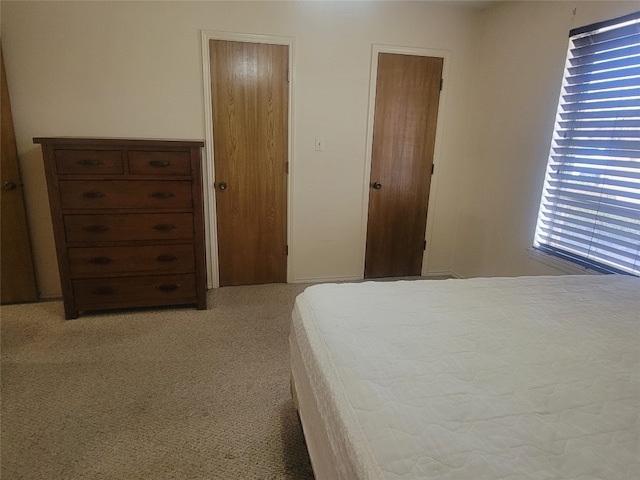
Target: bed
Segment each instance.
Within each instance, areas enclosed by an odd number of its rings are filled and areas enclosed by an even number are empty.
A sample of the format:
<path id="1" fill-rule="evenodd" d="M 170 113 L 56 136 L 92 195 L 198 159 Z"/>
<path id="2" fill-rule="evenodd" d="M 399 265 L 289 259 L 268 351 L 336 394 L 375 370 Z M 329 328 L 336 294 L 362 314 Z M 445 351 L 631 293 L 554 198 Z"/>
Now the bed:
<path id="1" fill-rule="evenodd" d="M 323 284 L 309 287 L 295 300 L 290 333 L 292 389 L 317 480 L 432 479 L 640 479 L 640 278 L 619 275 L 586 275 L 582 276 L 495 278 Z"/>

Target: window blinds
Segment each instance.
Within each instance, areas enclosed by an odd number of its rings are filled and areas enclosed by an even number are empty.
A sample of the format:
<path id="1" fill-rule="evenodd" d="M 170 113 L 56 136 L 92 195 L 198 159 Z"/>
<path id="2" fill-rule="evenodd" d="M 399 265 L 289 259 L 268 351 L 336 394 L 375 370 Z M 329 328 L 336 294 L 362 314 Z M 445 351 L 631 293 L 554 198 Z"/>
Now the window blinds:
<path id="1" fill-rule="evenodd" d="M 564 80 L 539 214 L 534 247 L 600 271 L 621 272 L 640 275 L 640 12 L 616 20 L 572 31 Z"/>

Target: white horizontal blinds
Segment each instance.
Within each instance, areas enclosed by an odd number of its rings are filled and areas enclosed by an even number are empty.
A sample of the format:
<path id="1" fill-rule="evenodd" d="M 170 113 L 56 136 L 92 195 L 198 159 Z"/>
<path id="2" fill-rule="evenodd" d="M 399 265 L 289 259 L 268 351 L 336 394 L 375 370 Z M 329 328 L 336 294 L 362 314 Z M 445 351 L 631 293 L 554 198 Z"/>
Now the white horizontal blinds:
<path id="1" fill-rule="evenodd" d="M 572 33 L 565 75 L 536 232 L 535 246 L 597 269 L 640 274 L 640 12 L 620 19 Z"/>

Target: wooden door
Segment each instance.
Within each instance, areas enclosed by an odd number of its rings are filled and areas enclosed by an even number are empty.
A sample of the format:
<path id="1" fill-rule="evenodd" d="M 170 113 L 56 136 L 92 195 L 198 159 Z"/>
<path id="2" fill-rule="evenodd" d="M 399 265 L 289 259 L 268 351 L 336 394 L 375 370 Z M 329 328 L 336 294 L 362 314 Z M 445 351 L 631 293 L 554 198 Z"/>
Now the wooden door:
<path id="1" fill-rule="evenodd" d="M 219 276 L 220 286 L 286 282 L 287 270 L 286 219 L 287 209 L 288 93 L 288 46 L 227 41 L 210 40 L 210 56 L 216 200 Z"/>
<path id="2" fill-rule="evenodd" d="M 381 53 L 378 57 L 377 83 L 375 102 L 371 173 L 365 266 L 365 278 L 400 276 L 416 276 L 421 274 L 430 184 L 431 179 L 443 59 L 431 57 Z"/>
<path id="3" fill-rule="evenodd" d="M 26 220 L 22 185 L 19 168 L 15 136 L 3 57 L 0 46 L 1 80 L 1 142 L 0 146 L 1 168 L 0 175 L 2 184 L 1 197 L 1 241 L 0 245 L 1 255 L 0 301 L 2 304 L 32 301 L 37 300 L 37 294 L 32 255 Z"/>

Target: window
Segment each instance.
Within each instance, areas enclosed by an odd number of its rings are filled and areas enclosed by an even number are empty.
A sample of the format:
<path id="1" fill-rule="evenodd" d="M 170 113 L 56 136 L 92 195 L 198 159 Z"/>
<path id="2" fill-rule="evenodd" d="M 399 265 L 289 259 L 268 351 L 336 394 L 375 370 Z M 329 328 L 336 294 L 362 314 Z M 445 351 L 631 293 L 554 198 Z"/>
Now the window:
<path id="1" fill-rule="evenodd" d="M 571 31 L 567 60 L 534 241 L 534 248 L 601 272 L 640 275 L 640 12 L 631 15 Z"/>

